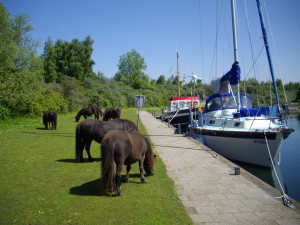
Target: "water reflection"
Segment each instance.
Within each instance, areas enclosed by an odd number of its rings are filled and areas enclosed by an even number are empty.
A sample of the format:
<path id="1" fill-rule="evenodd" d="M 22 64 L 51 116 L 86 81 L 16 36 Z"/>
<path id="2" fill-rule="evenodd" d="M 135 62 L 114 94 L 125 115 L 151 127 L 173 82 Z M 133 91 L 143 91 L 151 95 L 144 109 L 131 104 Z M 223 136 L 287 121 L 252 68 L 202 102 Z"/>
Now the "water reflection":
<path id="1" fill-rule="evenodd" d="M 285 193 L 287 193 L 287 187 L 285 184 L 281 171 L 280 166 L 280 158 L 281 160 L 280 153 L 275 157 L 274 162 L 274 168 L 269 168 L 257 166 L 241 162 L 234 161 L 234 163 L 238 165 L 252 174 L 270 185 L 280 191 L 284 190 Z"/>

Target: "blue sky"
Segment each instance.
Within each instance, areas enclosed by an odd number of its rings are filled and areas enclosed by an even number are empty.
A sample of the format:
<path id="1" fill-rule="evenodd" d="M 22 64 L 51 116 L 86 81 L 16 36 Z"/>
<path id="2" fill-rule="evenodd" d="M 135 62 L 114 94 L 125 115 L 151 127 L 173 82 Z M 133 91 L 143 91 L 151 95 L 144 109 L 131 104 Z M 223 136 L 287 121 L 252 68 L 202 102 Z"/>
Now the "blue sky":
<path id="1" fill-rule="evenodd" d="M 67 0 L 4 0 L 3 2 L 12 17 L 19 13 L 27 13 L 31 18 L 30 23 L 35 27 L 31 37 L 41 42 L 39 53 L 43 53 L 43 46 L 49 36 L 54 42 L 58 39 L 69 41 L 76 38 L 82 40 L 89 35 L 94 41 L 92 58 L 97 63 L 94 67 L 95 72 L 102 71 L 106 77 L 113 77 L 118 70 L 117 66 L 120 56 L 134 49 L 138 51 L 145 60 L 148 68 L 144 71 L 151 79 L 156 79 L 162 74 L 168 77 L 176 73 L 176 51 L 180 52 L 180 70 L 187 75 L 185 80 L 189 81 L 188 75 L 197 74 L 206 83 L 228 71 L 233 61 L 230 12 L 229 0 L 109 0 L 87 0 L 83 1 Z M 281 78 L 286 83 L 291 81 L 300 82 L 299 68 L 300 60 L 300 0 L 267 0 L 266 3 L 277 52 L 271 48 L 277 78 Z M 269 74 L 264 61 L 265 55 L 264 51 L 260 54 L 263 45 L 261 36 L 255 0 L 246 0 L 254 54 L 254 58 L 261 69 L 257 78 L 261 80 L 269 80 Z M 242 70 L 242 76 L 252 77 L 252 58 L 247 33 L 242 22 L 239 22 L 238 28 L 239 32 L 238 42 L 239 58 Z M 238 0 L 238 20 L 243 22 L 245 13 L 243 0 Z M 216 48 L 217 16 L 221 16 Z M 277 64 L 276 54 L 278 56 L 279 68 Z"/>

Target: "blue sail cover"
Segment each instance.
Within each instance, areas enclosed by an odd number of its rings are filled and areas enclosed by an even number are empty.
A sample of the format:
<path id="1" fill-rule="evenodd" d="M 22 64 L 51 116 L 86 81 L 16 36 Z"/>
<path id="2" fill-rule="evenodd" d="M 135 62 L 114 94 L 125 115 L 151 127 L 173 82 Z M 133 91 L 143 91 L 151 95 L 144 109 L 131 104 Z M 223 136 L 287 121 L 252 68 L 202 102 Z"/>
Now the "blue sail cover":
<path id="1" fill-rule="evenodd" d="M 235 85 L 239 83 L 240 81 L 240 76 L 241 70 L 239 66 L 239 63 L 237 62 L 235 62 L 232 66 L 231 70 L 224 75 L 222 76 L 221 80 L 222 81 L 220 82 L 229 81 L 230 85 Z"/>

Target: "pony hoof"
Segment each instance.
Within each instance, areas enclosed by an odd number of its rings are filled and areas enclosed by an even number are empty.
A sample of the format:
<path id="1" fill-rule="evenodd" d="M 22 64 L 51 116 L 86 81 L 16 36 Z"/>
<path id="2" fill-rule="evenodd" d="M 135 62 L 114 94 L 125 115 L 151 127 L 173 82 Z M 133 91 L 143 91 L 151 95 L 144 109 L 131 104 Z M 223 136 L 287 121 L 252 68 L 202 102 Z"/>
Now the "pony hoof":
<path id="1" fill-rule="evenodd" d="M 122 194 L 122 192 L 119 192 L 114 195 L 116 196 L 121 196 Z"/>
<path id="2" fill-rule="evenodd" d="M 145 179 L 141 180 L 141 183 L 147 183 L 149 182 Z"/>

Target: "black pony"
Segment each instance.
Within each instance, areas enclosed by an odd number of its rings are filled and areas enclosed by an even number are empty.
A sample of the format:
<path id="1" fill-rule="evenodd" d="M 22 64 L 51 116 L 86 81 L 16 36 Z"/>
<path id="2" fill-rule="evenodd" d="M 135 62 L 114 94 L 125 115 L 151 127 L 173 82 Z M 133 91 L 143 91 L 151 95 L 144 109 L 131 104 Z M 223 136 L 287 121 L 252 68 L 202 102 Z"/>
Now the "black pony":
<path id="1" fill-rule="evenodd" d="M 101 143 L 101 153 L 102 161 L 101 165 L 102 169 L 102 183 L 100 193 L 105 195 L 107 194 L 111 195 L 111 193 L 115 191 L 115 195 L 121 195 L 120 187 L 121 183 L 121 173 L 124 165 L 126 165 L 127 172 L 126 177 L 126 182 L 129 182 L 129 173 L 131 168 L 131 164 L 139 162 L 140 178 L 142 184 L 147 182 L 144 176 L 144 168 L 147 175 L 154 175 L 153 167 L 155 160 L 155 156 L 152 150 L 151 146 L 149 142 L 143 135 L 136 131 L 134 132 L 127 132 L 120 130 L 112 130 L 105 135 Z M 116 165 L 116 174 L 114 178 L 114 162 Z"/>
<path id="2" fill-rule="evenodd" d="M 83 152 L 84 148 L 85 148 L 88 155 L 89 161 L 93 161 L 93 159 L 90 153 L 90 147 L 93 140 L 99 143 L 101 143 L 102 139 L 106 133 L 112 130 L 124 130 L 129 132 L 133 131 L 137 131 L 138 129 L 135 124 L 131 121 L 130 120 L 118 119 L 111 121 L 103 121 L 92 119 L 88 119 L 84 121 L 77 125 L 76 130 L 76 138 L 75 161 L 78 162 L 83 162 Z"/>
<path id="3" fill-rule="evenodd" d="M 120 118 L 121 112 L 121 108 L 119 107 L 112 107 L 110 108 L 106 108 L 104 112 L 103 121 L 109 121 L 107 120 L 113 119 Z"/>
<path id="4" fill-rule="evenodd" d="M 100 107 L 96 106 L 91 106 L 87 108 L 82 108 L 77 114 L 75 118 L 76 122 L 78 122 L 79 121 L 81 116 L 82 116 L 86 119 L 90 116 L 94 115 L 95 117 L 95 119 L 99 119 L 99 115 L 103 116 L 103 113 Z"/>
<path id="5" fill-rule="evenodd" d="M 54 111 L 46 111 L 45 113 L 44 111 L 43 118 L 43 124 L 44 124 L 46 129 L 48 129 L 48 126 L 52 125 L 51 128 L 51 129 L 55 129 L 56 131 L 57 127 L 57 113 Z"/>

